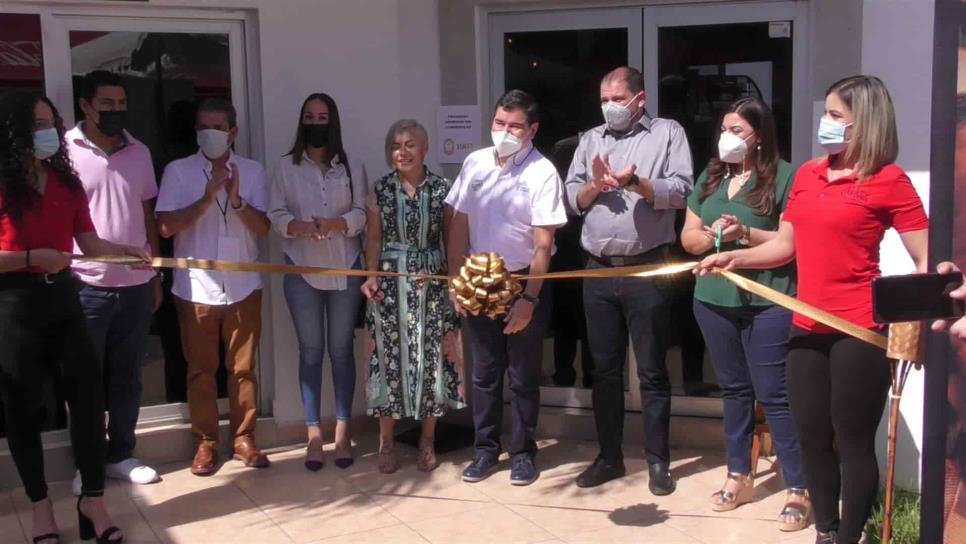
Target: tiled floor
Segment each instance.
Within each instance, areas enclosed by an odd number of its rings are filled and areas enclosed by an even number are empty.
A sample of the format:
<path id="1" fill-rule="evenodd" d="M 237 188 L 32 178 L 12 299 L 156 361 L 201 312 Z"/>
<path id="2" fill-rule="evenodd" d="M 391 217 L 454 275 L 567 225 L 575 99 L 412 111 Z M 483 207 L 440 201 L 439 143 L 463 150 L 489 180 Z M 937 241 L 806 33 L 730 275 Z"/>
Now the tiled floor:
<path id="1" fill-rule="evenodd" d="M 415 469 L 415 450 L 399 444 L 403 469 L 389 477 L 376 471 L 376 436 L 364 435 L 356 448 L 358 462 L 348 470 L 339 470 L 330 461 L 320 473 L 308 473 L 302 466 L 302 448 L 295 447 L 271 453 L 273 466 L 266 470 L 246 469 L 230 460 L 213 477 L 201 478 L 190 475 L 186 463 L 161 467 L 163 483 L 136 487 L 114 482 L 108 488 L 108 500 L 116 522 L 124 529 L 127 542 L 229 543 L 233 544 L 339 542 L 433 543 L 528 542 L 688 544 L 755 543 L 810 544 L 815 541 L 813 529 L 791 534 L 780 533 L 773 521 L 784 499 L 769 461 L 761 462 L 755 502 L 728 513 L 713 513 L 707 506 L 709 496 L 724 479 L 723 455 L 716 451 L 676 451 L 673 472 L 678 480 L 678 491 L 667 497 L 653 497 L 647 490 L 647 467 L 639 455 L 626 459 L 629 476 L 594 489 L 578 489 L 573 482 L 577 474 L 596 453 L 596 446 L 589 442 L 542 440 L 538 465 L 543 474 L 534 485 L 522 488 L 509 486 L 507 462 L 489 479 L 473 485 L 459 481 L 459 471 L 470 455 L 469 449 L 444 455 L 441 467 L 428 476 Z M 30 516 L 28 503 L 20 488 L 0 495 L 0 542 L 28 542 Z M 68 482 L 51 483 L 51 491 L 65 543 L 77 541 L 77 527 Z"/>

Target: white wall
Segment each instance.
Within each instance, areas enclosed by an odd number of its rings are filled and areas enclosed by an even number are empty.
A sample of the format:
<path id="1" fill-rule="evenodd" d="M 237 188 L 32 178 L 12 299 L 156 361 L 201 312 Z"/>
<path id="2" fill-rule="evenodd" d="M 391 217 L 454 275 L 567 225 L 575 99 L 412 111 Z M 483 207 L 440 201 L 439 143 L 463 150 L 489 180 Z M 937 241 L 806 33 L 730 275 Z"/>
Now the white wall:
<path id="1" fill-rule="evenodd" d="M 929 176 L 934 2 L 930 0 L 864 0 L 862 31 L 862 72 L 882 79 L 890 91 L 896 110 L 900 144 L 899 164 L 907 171 L 928 210 L 929 198 Z M 907 383 L 901 406 L 901 420 L 899 424 L 896 482 L 901 487 L 918 489 L 922 446 L 924 376 L 922 371 L 913 371 Z M 895 231 L 890 231 L 881 248 L 882 271 L 886 274 L 910 273 L 914 267 Z M 881 467 L 885 467 L 885 452 L 888 410 L 880 426 L 877 440 Z"/>
<path id="2" fill-rule="evenodd" d="M 387 173 L 382 144 L 389 124 L 402 117 L 416 118 L 428 129 L 431 141 L 435 141 L 435 110 L 440 101 L 437 25 L 437 0 L 289 0 L 285 2 L 264 1 L 258 12 L 258 23 L 266 153 L 270 175 L 278 158 L 290 147 L 301 101 L 311 92 L 326 91 L 339 103 L 347 152 L 364 161 L 371 181 Z M 274 365 L 275 398 L 272 414 L 279 424 L 302 422 L 302 409 L 297 380 L 297 344 L 281 288 L 281 277 L 272 277 L 272 289 L 277 295 L 272 314 L 273 353 L 263 353 L 263 358 L 271 357 Z M 330 364 L 326 361 L 323 373 L 323 418 L 334 417 Z M 366 368 L 362 357 L 357 357 L 357 380 L 354 414 L 364 413 L 364 388 Z M 279 239 L 272 240 L 272 262 L 281 262 Z M 430 169 L 439 169 L 434 157 L 426 157 Z"/>

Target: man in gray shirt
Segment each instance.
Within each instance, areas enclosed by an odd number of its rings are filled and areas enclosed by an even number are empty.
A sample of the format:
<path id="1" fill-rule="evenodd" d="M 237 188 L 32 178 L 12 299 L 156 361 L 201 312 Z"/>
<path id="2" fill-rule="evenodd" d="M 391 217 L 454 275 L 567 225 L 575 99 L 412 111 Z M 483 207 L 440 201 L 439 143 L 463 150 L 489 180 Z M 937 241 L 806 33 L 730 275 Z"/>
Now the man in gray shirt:
<path id="1" fill-rule="evenodd" d="M 694 181 L 691 155 L 683 128 L 675 121 L 650 117 L 645 108 L 646 97 L 641 72 L 622 66 L 605 75 L 601 83 L 600 96 L 605 123 L 583 133 L 566 179 L 566 197 L 571 213 L 584 216 L 581 243 L 591 268 L 663 263 L 669 259 L 669 248 L 675 241 L 675 210 L 684 208 Z M 584 280 L 583 295 L 589 342 L 594 362 L 593 402 L 600 452 L 593 464 L 576 478 L 579 487 L 592 487 L 625 475 L 621 445 L 624 415 L 623 365 L 626 358 L 628 335 L 633 343 L 639 377 L 645 436 L 645 456 L 650 468 L 649 489 L 657 496 L 673 493 L 675 486 L 669 470 L 670 383 L 665 360 L 673 285 L 667 279 L 597 278 Z"/>

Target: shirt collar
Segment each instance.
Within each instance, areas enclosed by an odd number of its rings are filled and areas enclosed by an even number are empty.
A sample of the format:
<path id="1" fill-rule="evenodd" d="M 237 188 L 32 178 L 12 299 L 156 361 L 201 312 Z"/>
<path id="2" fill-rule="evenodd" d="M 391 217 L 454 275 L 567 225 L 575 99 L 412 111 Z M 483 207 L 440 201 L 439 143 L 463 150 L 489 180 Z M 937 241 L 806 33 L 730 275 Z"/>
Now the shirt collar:
<path id="1" fill-rule="evenodd" d="M 122 130 L 121 136 L 122 136 L 120 145 L 110 154 L 100 148 L 97 144 L 90 140 L 83 128 L 86 122 L 87 121 L 82 120 L 77 123 L 76 127 L 80 137 L 74 138 L 74 143 L 80 145 L 85 146 L 91 149 L 100 151 L 106 155 L 112 155 L 126 148 L 132 144 L 133 138 L 127 130 Z"/>
<path id="2" fill-rule="evenodd" d="M 816 161 L 812 169 L 815 174 L 821 179 L 827 183 L 833 183 L 854 182 L 858 180 L 858 176 L 854 172 L 846 176 L 843 176 L 833 181 L 830 181 L 828 175 L 830 164 L 828 157 L 826 156 Z"/>
<path id="3" fill-rule="evenodd" d="M 525 163 L 534 148 L 532 140 L 527 143 L 527 145 L 509 157 L 506 163 L 501 167 L 495 146 L 493 149 L 493 158 L 495 167 L 506 170 L 512 167 L 518 167 Z"/>
<path id="4" fill-rule="evenodd" d="M 203 167 L 206 173 L 210 174 L 212 167 L 212 163 L 204 154 L 200 148 L 196 153 L 196 156 L 199 157 L 203 165 Z M 236 156 L 233 151 L 234 150 L 229 149 L 229 156 L 226 162 L 226 166 L 232 164 L 238 164 L 236 160 Z"/>

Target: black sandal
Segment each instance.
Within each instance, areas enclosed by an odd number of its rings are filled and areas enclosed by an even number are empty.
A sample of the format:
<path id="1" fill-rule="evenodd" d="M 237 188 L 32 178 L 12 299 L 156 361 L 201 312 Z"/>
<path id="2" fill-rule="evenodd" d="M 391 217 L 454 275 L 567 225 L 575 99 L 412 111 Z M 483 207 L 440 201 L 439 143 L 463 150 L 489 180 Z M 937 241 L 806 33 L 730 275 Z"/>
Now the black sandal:
<path id="1" fill-rule="evenodd" d="M 33 537 L 32 540 L 34 544 L 38 544 L 45 540 L 55 540 L 59 544 L 60 542 L 60 537 L 59 533 L 55 533 L 51 532 L 53 533 L 49 533 Z"/>
<path id="2" fill-rule="evenodd" d="M 84 495 L 77 500 L 77 508 L 79 531 L 81 540 L 86 541 L 94 539 L 97 544 L 121 544 L 124 540 L 123 535 L 118 539 L 110 539 L 111 536 L 121 532 L 119 528 L 115 526 L 108 527 L 104 532 L 99 535 L 96 534 L 93 521 L 81 512 L 80 506 Z"/>

